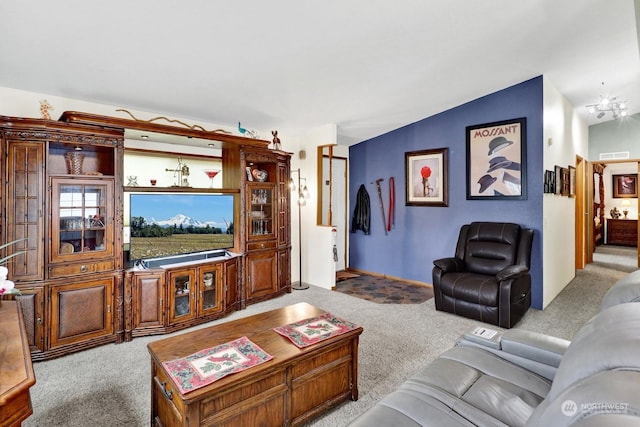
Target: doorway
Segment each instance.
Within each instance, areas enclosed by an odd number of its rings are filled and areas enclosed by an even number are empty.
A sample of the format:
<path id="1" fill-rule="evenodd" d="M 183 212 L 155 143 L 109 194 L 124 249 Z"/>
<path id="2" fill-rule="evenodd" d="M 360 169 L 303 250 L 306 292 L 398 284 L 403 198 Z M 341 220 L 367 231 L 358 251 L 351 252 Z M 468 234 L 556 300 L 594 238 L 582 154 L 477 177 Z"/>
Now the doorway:
<path id="1" fill-rule="evenodd" d="M 319 196 L 321 200 L 318 204 L 318 224 L 334 227 L 336 231 L 335 236 L 334 260 L 336 272 L 345 270 L 347 265 L 347 240 L 348 236 L 347 215 L 347 158 L 333 155 L 333 150 L 331 146 L 318 147 L 321 160 L 319 187 Z"/>
<path id="2" fill-rule="evenodd" d="M 592 162 L 589 171 L 590 176 L 588 177 L 590 201 L 588 208 L 589 215 L 587 223 L 590 231 L 588 262 L 593 263 L 602 262 L 601 257 L 607 257 L 609 263 L 618 256 L 621 264 L 629 264 L 628 258 L 631 253 L 636 261 L 632 263 L 635 270 L 640 266 L 640 254 L 637 250 L 640 246 L 640 236 L 638 194 L 638 172 L 640 168 L 640 160 L 623 160 Z M 629 177 L 633 185 L 633 191 L 627 194 L 617 192 L 616 182 L 624 177 Z M 577 238 L 576 243 L 576 253 L 579 243 Z M 576 228 L 578 220 L 576 216 Z"/>

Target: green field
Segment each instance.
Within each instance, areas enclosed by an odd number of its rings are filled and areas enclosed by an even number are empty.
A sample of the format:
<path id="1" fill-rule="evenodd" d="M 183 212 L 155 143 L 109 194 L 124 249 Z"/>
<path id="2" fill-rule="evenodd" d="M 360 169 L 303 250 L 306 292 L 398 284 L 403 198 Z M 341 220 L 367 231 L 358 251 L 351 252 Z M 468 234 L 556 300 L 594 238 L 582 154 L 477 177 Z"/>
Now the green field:
<path id="1" fill-rule="evenodd" d="M 233 246 L 233 235 L 227 234 L 177 234 L 167 237 L 131 237 L 131 245 L 130 260 L 150 258 L 215 249 L 228 248 Z"/>

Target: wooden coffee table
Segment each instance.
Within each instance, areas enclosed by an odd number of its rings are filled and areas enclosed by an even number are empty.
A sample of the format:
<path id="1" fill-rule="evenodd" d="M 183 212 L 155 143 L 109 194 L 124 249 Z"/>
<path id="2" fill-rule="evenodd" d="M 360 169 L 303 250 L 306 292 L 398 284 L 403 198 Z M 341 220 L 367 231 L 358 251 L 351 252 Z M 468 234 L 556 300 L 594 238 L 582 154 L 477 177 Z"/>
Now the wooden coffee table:
<path id="1" fill-rule="evenodd" d="M 357 351 L 361 327 L 301 349 L 296 346 L 288 339 L 275 332 L 273 328 L 320 315 L 326 312 L 304 302 L 294 305 L 164 339 L 147 344 L 152 363 L 151 381 L 152 385 L 151 426 L 286 426 L 299 425 L 346 400 L 358 400 L 357 375 Z M 163 367 L 162 363 L 188 356 L 201 350 L 230 342 L 245 335 L 255 344 L 271 355 L 274 359 L 243 371 L 229 375 L 211 384 L 182 395 Z"/>

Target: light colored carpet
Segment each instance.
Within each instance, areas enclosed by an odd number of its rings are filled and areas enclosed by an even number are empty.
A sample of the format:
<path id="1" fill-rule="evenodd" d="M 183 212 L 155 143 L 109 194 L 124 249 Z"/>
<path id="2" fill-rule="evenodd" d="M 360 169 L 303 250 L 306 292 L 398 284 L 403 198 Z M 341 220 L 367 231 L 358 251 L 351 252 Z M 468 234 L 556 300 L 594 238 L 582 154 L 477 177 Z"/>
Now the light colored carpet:
<path id="1" fill-rule="evenodd" d="M 359 401 L 346 403 L 313 421 L 308 426 L 329 427 L 343 426 L 388 393 L 441 353 L 452 346 L 458 336 L 479 322 L 450 314 L 435 311 L 433 299 L 421 304 L 411 305 L 378 304 L 339 293 L 312 286 L 308 290 L 296 291 L 279 298 L 251 306 L 226 318 L 200 327 L 204 327 L 299 302 L 305 301 L 359 324 L 364 328 L 359 347 Z M 37 382 L 31 392 L 35 413 L 22 425 L 26 427 L 39 426 L 148 426 L 150 422 L 150 363 L 146 345 L 151 341 L 167 337 L 168 336 L 135 338 L 132 342 L 115 345 L 107 345 L 49 361 L 34 364 Z M 602 264 L 588 265 L 544 311 L 530 310 L 516 327 L 547 333 L 570 340 L 580 327 L 597 312 L 602 297 L 611 285 L 627 273 L 618 269 L 610 269 L 611 259 Z M 394 369 L 390 369 L 390 361 L 394 362 Z"/>

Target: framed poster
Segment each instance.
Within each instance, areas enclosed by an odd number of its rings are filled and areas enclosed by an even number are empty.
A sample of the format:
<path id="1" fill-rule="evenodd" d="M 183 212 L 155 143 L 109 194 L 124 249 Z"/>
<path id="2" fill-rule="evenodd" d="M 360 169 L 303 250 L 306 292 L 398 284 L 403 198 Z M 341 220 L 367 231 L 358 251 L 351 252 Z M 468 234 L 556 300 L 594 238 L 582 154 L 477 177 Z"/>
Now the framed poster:
<path id="1" fill-rule="evenodd" d="M 405 172 L 406 198 L 405 205 L 410 206 L 433 206 L 444 207 L 448 206 L 448 148 L 426 150 L 409 152 L 405 152 Z"/>
<path id="2" fill-rule="evenodd" d="M 638 194 L 637 187 L 637 174 L 620 174 L 618 175 L 612 175 L 613 191 L 613 198 L 636 198 Z"/>
<path id="3" fill-rule="evenodd" d="M 526 200 L 527 196 L 526 179 L 526 117 L 510 120 L 470 126 L 466 127 L 467 181 L 467 199 L 507 199 Z"/>

